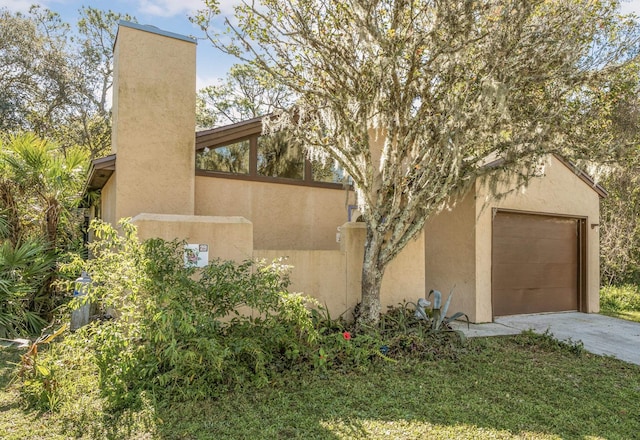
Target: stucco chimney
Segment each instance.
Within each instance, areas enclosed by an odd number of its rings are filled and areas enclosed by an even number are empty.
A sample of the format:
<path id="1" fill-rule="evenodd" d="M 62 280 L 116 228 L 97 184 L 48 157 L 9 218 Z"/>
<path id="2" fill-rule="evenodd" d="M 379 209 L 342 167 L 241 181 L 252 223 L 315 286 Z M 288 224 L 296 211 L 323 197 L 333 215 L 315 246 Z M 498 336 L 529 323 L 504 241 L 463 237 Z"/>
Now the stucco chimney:
<path id="1" fill-rule="evenodd" d="M 117 154 L 117 166 L 115 174 L 115 219 L 134 216 L 141 213 L 174 214 L 190 215 L 194 214 L 195 154 L 196 44 L 195 40 L 150 26 L 120 21 L 114 51 L 114 59 L 112 151 Z"/>

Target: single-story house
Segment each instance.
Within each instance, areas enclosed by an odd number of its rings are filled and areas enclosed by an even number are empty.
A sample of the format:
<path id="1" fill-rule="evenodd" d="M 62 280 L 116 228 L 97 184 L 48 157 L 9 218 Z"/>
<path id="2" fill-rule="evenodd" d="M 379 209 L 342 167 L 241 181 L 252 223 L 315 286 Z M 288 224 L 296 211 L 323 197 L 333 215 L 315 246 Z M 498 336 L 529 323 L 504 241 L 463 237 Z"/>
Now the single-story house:
<path id="1" fill-rule="evenodd" d="M 207 258 L 237 259 L 289 257 L 293 290 L 318 298 L 336 316 L 352 308 L 359 300 L 365 226 L 355 221 L 353 192 L 343 184 L 339 169 L 310 162 L 294 146 L 283 145 L 281 138 L 262 136 L 260 118 L 195 133 L 196 69 L 195 40 L 152 27 L 121 21 L 114 50 L 113 123 L 113 155 L 93 161 L 87 187 L 102 194 L 92 214 L 114 224 L 122 217 L 132 217 L 141 237 L 179 238 L 208 253 Z M 606 193 L 586 175 L 558 157 L 550 156 L 545 163 L 544 177 L 534 179 L 526 186 L 495 199 L 482 179 L 451 209 L 429 219 L 421 235 L 409 244 L 386 271 L 382 289 L 382 307 L 396 305 L 403 300 L 415 301 L 431 289 L 454 293 L 451 310 L 466 312 L 473 322 L 491 322 L 495 316 L 526 313 L 577 310 L 590 313 L 599 311 L 599 199 Z"/>

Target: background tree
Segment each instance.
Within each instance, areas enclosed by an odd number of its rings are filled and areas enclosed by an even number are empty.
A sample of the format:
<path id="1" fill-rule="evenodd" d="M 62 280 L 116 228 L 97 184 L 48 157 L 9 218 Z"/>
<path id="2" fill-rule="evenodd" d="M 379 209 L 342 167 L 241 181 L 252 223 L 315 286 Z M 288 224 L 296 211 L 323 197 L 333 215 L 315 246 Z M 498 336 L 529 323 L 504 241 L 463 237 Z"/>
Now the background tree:
<path id="1" fill-rule="evenodd" d="M 271 113 L 278 109 L 286 108 L 291 104 L 289 92 L 285 87 L 277 84 L 254 67 L 247 64 L 237 64 L 232 66 L 227 76 L 226 80 L 216 85 L 206 87 L 198 91 L 196 119 L 199 128 L 210 128 L 242 121 Z"/>
<path id="2" fill-rule="evenodd" d="M 111 152 L 111 129 L 110 96 L 113 80 L 113 52 L 117 31 L 117 25 L 120 20 L 136 22 L 136 18 L 130 15 L 117 13 L 110 10 L 105 11 L 89 7 L 82 7 L 77 25 L 78 35 L 77 40 L 83 86 L 83 91 L 78 107 L 79 111 L 74 113 L 71 126 L 75 133 L 74 138 L 76 143 L 87 147 L 90 152 L 92 158 L 103 156 Z"/>
<path id="3" fill-rule="evenodd" d="M 0 8 L 0 131 L 12 133 L 31 131 L 41 137 L 55 140 L 63 149 L 75 145 L 82 145 L 90 151 L 91 157 L 100 157 L 110 152 L 110 132 L 109 93 L 112 82 L 112 49 L 117 29 L 118 20 L 136 21 L 132 16 L 86 7 L 81 8 L 76 34 L 72 32 L 71 26 L 61 20 L 58 13 L 35 6 L 26 14 L 14 14 Z"/>
<path id="4" fill-rule="evenodd" d="M 311 157 L 336 160 L 352 178 L 366 226 L 366 239 L 362 275 L 362 302 L 360 322 L 377 321 L 380 311 L 380 288 L 386 267 L 423 228 L 426 219 L 463 194 L 478 177 L 485 176 L 493 182 L 510 176 L 485 166 L 488 160 L 501 159 L 501 169 L 512 173 L 522 185 L 538 172 L 539 159 L 553 152 L 568 159 L 609 157 L 618 147 L 610 133 L 611 103 L 631 91 L 616 85 L 624 83 L 627 62 L 637 55 L 638 33 L 636 22 L 618 16 L 618 1 L 560 0 L 504 0 L 435 2 L 427 0 L 350 0 L 344 1 L 304 0 L 265 0 L 262 5 L 246 4 L 236 9 L 237 26 L 226 20 L 234 39 L 227 45 L 216 33 L 208 34 L 214 45 L 252 65 L 297 96 L 294 106 L 265 121 L 265 131 L 291 130 L 306 146 Z M 195 19 L 207 31 L 210 18 L 218 12 L 217 0 L 207 0 L 208 8 Z"/>
<path id="5" fill-rule="evenodd" d="M 58 15 L 48 10 L 37 7 L 32 7 L 27 17 L 19 13 L 13 15 L 4 9 L 0 11 L 0 130 L 14 132 L 18 130 L 32 131 L 44 136 L 60 123 L 66 110 L 73 102 L 78 92 L 77 85 L 81 78 L 72 58 L 67 50 L 70 29 L 69 25 L 61 21 Z"/>
<path id="6" fill-rule="evenodd" d="M 33 6 L 27 14 L 14 14 L 0 8 L 0 301 L 0 336 L 21 332 L 35 332 L 52 317 L 53 312 L 65 299 L 65 292 L 60 292 L 54 281 L 59 277 L 58 264 L 66 258 L 69 252 L 84 253 L 82 229 L 85 215 L 78 208 L 85 180 L 89 158 L 102 156 L 110 151 L 110 117 L 108 96 L 112 83 L 112 48 L 119 18 L 134 21 L 132 17 L 92 8 L 81 8 L 77 33 L 53 11 Z"/>
<path id="7" fill-rule="evenodd" d="M 608 196 L 601 202 L 600 234 L 601 266 L 601 281 L 603 285 L 618 285 L 626 283 L 640 283 L 640 167 L 637 162 L 614 167 L 608 175 L 601 181 L 608 192 Z"/>
<path id="8" fill-rule="evenodd" d="M 625 283 L 640 283 L 640 97 L 640 78 L 631 76 L 629 88 L 636 92 L 613 103 L 612 122 L 613 132 L 620 145 L 629 146 L 620 151 L 615 163 L 608 164 L 599 170 L 602 175 L 601 182 L 608 192 L 608 196 L 601 202 L 600 234 L 601 244 L 601 280 L 603 285 L 619 285 Z"/>

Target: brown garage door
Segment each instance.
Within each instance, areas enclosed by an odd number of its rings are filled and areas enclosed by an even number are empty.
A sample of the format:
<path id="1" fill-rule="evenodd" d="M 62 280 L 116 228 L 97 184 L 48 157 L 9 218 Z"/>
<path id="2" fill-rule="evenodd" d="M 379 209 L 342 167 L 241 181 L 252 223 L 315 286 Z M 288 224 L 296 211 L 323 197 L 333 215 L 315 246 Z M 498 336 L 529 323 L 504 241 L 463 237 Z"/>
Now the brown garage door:
<path id="1" fill-rule="evenodd" d="M 505 212 L 497 212 L 494 217 L 493 226 L 492 297 L 494 316 L 531 313 L 579 310 L 579 280 L 580 220 L 568 218 Z"/>

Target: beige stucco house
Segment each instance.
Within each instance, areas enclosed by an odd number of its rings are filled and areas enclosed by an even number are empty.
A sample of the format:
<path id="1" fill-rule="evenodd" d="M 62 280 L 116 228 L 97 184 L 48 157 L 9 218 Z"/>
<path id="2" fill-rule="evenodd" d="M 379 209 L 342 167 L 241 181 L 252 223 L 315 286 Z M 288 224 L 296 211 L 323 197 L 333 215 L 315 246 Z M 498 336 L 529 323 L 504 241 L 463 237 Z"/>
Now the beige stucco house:
<path id="1" fill-rule="evenodd" d="M 261 123 L 258 119 L 195 133 L 195 40 L 152 27 L 121 22 L 114 50 L 113 123 L 113 155 L 93 161 L 87 189 L 101 191 L 101 199 L 93 214 L 113 223 L 124 217 L 132 217 L 141 238 L 156 237 L 185 239 L 190 244 L 206 245 L 209 260 L 287 257 L 292 269 L 292 289 L 320 299 L 335 317 L 351 308 L 359 301 L 364 239 L 364 225 L 355 221 L 353 193 L 340 182 L 341 177 L 335 168 L 310 163 L 298 150 L 283 148 L 277 139 L 261 136 Z M 453 208 L 429 220 L 422 234 L 406 248 L 387 270 L 382 290 L 383 307 L 421 298 L 431 289 L 455 292 L 451 310 L 466 312 L 473 322 L 487 322 L 500 315 L 567 310 L 598 312 L 599 252 L 598 242 L 599 200 L 605 192 L 581 172 L 557 157 L 548 157 L 544 177 L 535 179 L 524 189 L 512 191 L 498 200 L 491 197 L 484 181 L 479 181 Z"/>

